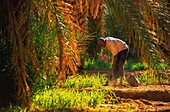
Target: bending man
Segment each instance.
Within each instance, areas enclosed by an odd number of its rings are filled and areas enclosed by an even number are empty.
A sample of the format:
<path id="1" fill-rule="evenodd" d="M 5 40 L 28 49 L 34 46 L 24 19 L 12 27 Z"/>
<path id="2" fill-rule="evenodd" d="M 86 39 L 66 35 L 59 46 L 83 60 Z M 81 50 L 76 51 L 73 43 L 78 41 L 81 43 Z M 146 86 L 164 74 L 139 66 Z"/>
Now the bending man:
<path id="1" fill-rule="evenodd" d="M 120 78 L 120 82 L 121 86 L 123 84 L 124 72 L 124 67 L 125 61 L 127 57 L 129 49 L 128 45 L 123 41 L 117 38 L 109 37 L 105 37 L 107 38 L 99 38 L 98 40 L 98 44 L 102 47 L 106 47 L 110 52 L 111 50 L 111 52 L 114 57 L 112 68 L 113 71 L 111 75 L 110 73 L 108 77 L 109 81 L 112 81 L 113 80 L 115 85 L 116 83 L 117 85 L 117 79 Z"/>

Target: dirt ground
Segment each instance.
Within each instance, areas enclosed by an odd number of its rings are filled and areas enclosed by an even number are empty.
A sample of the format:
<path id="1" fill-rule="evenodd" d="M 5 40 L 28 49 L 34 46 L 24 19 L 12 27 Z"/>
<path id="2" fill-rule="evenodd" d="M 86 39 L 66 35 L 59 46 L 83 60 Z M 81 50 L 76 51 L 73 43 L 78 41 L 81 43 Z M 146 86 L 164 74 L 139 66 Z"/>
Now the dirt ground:
<path id="1" fill-rule="evenodd" d="M 168 84 L 157 84 L 159 83 L 151 84 L 145 84 L 143 83 L 136 87 L 129 86 L 128 84 L 121 86 L 117 86 L 107 87 L 113 89 L 113 93 L 115 93 L 117 99 L 116 100 L 118 101 L 115 101 L 115 105 L 111 105 L 107 104 L 105 105 L 101 105 L 101 108 L 107 108 L 111 109 L 109 111 L 113 110 L 114 111 L 127 111 L 127 109 L 131 109 L 128 111 L 142 111 L 140 112 L 147 111 L 157 111 L 166 112 L 170 112 L 170 83 Z M 86 74 L 108 74 L 112 71 L 96 70 L 85 70 L 87 71 L 82 71 Z M 138 74 L 143 72 L 145 71 L 125 71 L 125 74 Z M 170 71 L 161 71 L 162 73 L 167 75 L 170 76 Z"/>

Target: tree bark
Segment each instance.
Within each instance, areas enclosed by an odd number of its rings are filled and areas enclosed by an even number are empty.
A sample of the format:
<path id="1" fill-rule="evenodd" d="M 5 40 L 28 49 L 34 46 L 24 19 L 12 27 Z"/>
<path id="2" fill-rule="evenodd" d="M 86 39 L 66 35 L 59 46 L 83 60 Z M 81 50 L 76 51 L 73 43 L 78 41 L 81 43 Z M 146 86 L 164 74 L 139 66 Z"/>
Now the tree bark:
<path id="1" fill-rule="evenodd" d="M 11 85 L 13 85 L 11 89 L 15 90 L 12 96 L 14 96 L 16 100 L 14 100 L 16 101 L 10 101 L 15 99 L 11 99 L 10 98 L 6 105 L 10 105 L 11 102 L 12 102 L 12 105 L 16 105 L 22 107 L 22 108 L 29 107 L 30 105 L 30 97 L 29 99 L 30 94 L 29 87 L 27 83 L 27 76 L 25 64 L 26 62 L 25 58 L 26 56 L 26 45 L 29 44 L 28 30 L 29 14 L 29 10 L 30 0 L 1 0 L 0 3 L 0 16 L 1 14 L 0 23 L 0 29 L 3 31 L 1 32 L 6 34 L 7 35 L 1 38 L 8 38 L 9 41 L 10 39 L 11 52 L 10 56 L 11 60 L 11 64 L 13 73 L 10 74 L 13 81 Z M 9 74 L 4 74 L 8 77 Z"/>
<path id="2" fill-rule="evenodd" d="M 59 59 L 59 68 L 58 77 L 56 81 L 57 82 L 61 80 L 65 80 L 66 78 L 66 72 L 65 71 L 66 67 L 66 63 L 64 57 L 65 59 L 64 52 L 65 54 L 64 50 L 64 46 L 65 42 L 64 41 L 64 37 L 62 33 L 61 26 L 59 23 L 57 16 L 56 19 L 56 28 L 57 34 L 59 45 L 59 52 L 60 50 Z"/>

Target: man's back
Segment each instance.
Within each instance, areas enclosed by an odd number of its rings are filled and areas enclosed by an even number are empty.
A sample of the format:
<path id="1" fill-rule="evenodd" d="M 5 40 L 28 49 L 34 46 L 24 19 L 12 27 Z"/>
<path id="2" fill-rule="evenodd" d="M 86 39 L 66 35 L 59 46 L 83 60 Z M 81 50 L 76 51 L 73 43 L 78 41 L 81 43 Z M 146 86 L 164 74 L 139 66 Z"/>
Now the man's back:
<path id="1" fill-rule="evenodd" d="M 106 47 L 111 51 L 114 56 L 119 52 L 123 50 L 128 49 L 128 45 L 123 41 L 117 38 L 110 37 L 106 37 L 105 39 L 106 43 Z"/>

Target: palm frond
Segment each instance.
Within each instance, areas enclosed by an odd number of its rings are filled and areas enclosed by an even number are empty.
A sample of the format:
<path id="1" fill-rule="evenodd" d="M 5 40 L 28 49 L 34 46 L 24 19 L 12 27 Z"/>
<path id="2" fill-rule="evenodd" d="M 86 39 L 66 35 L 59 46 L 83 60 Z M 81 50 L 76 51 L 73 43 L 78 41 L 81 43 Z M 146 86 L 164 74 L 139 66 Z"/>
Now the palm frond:
<path id="1" fill-rule="evenodd" d="M 106 0 L 106 2 L 108 6 L 111 13 L 115 15 L 123 27 L 124 27 L 126 34 L 128 37 L 130 43 L 132 42 L 135 48 L 141 57 L 141 59 L 142 59 L 149 63 L 148 64 L 154 68 L 155 66 L 158 62 L 167 60 L 167 58 L 161 50 L 160 45 L 159 47 L 160 41 L 158 40 L 164 40 L 169 37 L 168 36 L 169 31 L 167 31 L 163 30 L 167 33 L 163 33 L 161 23 L 156 16 L 155 12 L 152 11 L 150 7 L 151 7 L 148 1 L 146 0 L 142 1 L 138 0 Z M 163 44 L 167 47 L 168 47 L 168 44 Z M 167 18 L 168 20 L 168 16 L 166 15 Z M 168 27 L 169 27 L 169 25 L 165 26 Z M 160 16 L 157 17 L 161 18 Z M 163 4 L 162 8 L 164 6 Z"/>
<path id="2" fill-rule="evenodd" d="M 97 42 L 97 38 L 103 36 L 104 36 L 105 30 L 104 21 L 105 5 L 104 0 L 89 0 L 89 8 L 88 15 L 87 20 L 88 18 L 87 28 L 88 32 L 91 36 L 88 39 L 89 44 L 88 47 L 87 51 L 88 55 L 92 58 L 96 58 L 97 56 L 97 52 L 99 52 L 99 50 L 100 50 L 98 46 L 96 46 Z"/>
<path id="3" fill-rule="evenodd" d="M 59 53 L 57 49 L 59 48 L 58 45 L 56 34 L 55 19 L 53 14 L 52 13 L 53 9 L 53 5 L 50 0 L 44 1 L 39 1 L 34 0 L 32 3 L 30 19 L 31 22 L 30 23 L 31 28 L 30 31 L 31 32 L 30 34 L 32 38 L 31 39 L 33 44 L 31 47 L 33 54 L 31 55 L 31 59 L 35 61 L 32 62 L 34 68 L 36 69 L 36 74 L 41 76 L 47 76 L 50 74 L 56 74 L 57 72 L 59 59 L 58 56 Z"/>
<path id="4" fill-rule="evenodd" d="M 56 19 L 58 23 L 56 26 L 58 30 L 57 30 L 59 34 L 57 34 L 59 43 L 60 43 L 60 68 L 61 66 L 63 67 L 59 69 L 64 69 L 61 71 L 67 71 L 72 72 L 73 75 L 76 75 L 76 71 L 78 66 L 80 65 L 80 61 L 79 54 L 77 36 L 79 36 L 78 34 L 81 29 L 77 23 L 75 22 L 77 18 L 75 17 L 76 13 L 73 9 L 73 6 L 66 2 L 60 1 L 58 2 L 57 3 L 57 7 L 55 7 L 56 11 L 60 12 L 58 13 L 54 12 L 57 16 L 56 15 Z M 68 75 L 67 72 L 66 75 Z M 60 30 L 59 28 L 60 26 Z"/>

